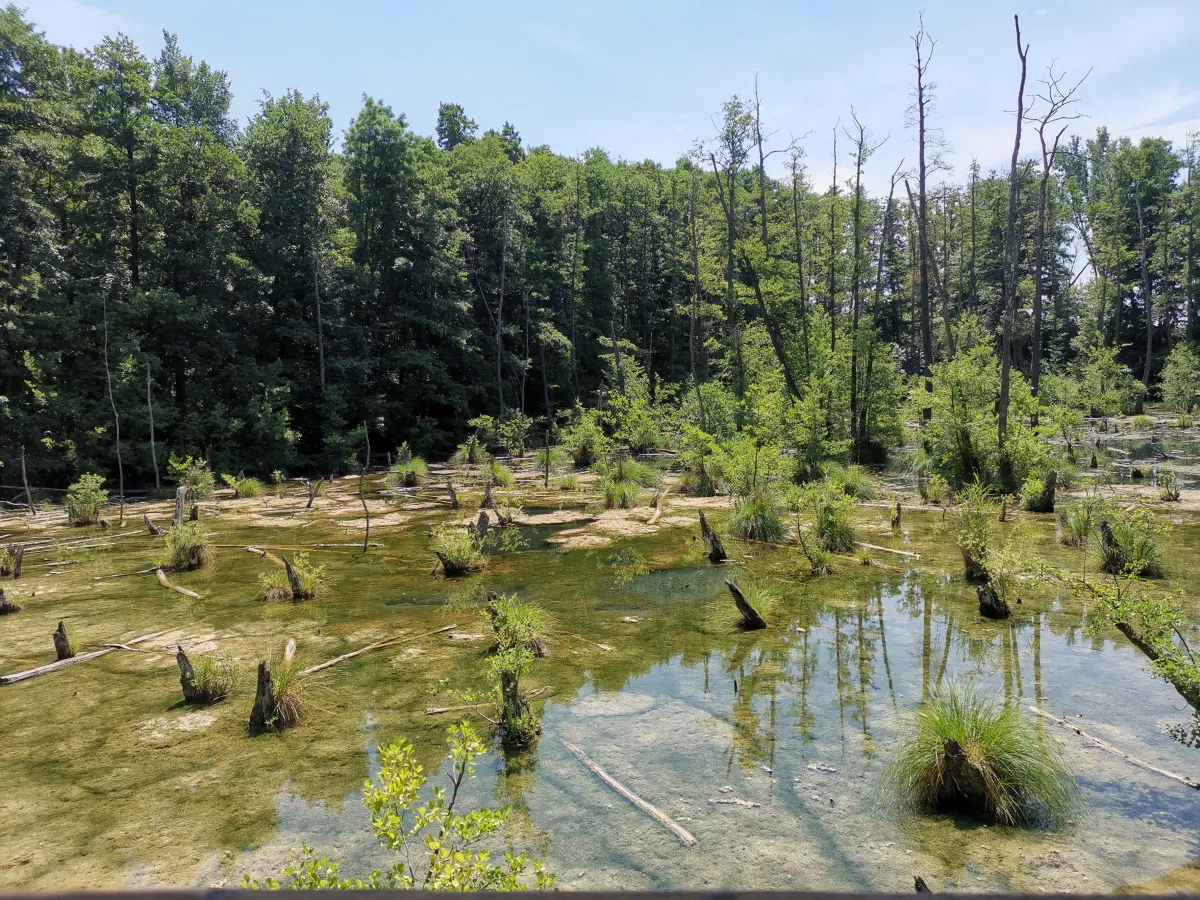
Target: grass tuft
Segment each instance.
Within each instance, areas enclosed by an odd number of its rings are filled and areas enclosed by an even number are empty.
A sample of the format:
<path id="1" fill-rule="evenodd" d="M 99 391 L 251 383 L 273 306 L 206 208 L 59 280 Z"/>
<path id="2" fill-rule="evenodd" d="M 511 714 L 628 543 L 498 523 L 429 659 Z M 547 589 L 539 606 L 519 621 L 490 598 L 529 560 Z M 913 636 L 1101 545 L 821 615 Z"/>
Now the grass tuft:
<path id="1" fill-rule="evenodd" d="M 228 698 L 240 687 L 239 673 L 228 660 L 215 658 L 210 656 L 202 656 L 193 664 L 194 688 L 198 702 L 204 704 L 213 704 Z"/>
<path id="2" fill-rule="evenodd" d="M 783 540 L 786 532 L 782 512 L 772 496 L 768 492 L 759 490 L 736 503 L 729 527 L 732 534 L 742 539 L 777 543 Z"/>
<path id="3" fill-rule="evenodd" d="M 163 541 L 163 552 L 160 558 L 160 565 L 165 568 L 180 571 L 189 571 L 209 565 L 213 561 L 214 553 L 207 541 L 207 537 L 200 522 L 188 521 L 173 526 L 164 532 Z"/>
<path id="4" fill-rule="evenodd" d="M 1041 733 L 1016 707 L 999 705 L 968 690 L 950 688 L 929 699 L 910 724 L 897 753 L 885 771 L 885 791 L 899 806 L 928 811 L 935 810 L 967 813 L 997 824 L 1026 827 L 1056 827 L 1064 824 L 1079 807 L 1078 787 L 1064 765 L 1057 742 Z"/>

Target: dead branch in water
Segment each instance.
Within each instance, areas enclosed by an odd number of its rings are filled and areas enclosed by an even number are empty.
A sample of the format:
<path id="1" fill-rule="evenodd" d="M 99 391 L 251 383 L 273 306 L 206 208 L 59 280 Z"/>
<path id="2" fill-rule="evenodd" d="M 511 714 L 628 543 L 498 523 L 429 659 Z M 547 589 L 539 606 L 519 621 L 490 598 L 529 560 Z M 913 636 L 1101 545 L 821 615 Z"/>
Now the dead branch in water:
<path id="1" fill-rule="evenodd" d="M 587 768 L 607 785 L 638 808 L 650 816 L 673 833 L 687 846 L 694 846 L 699 842 L 692 834 L 654 806 L 641 798 L 610 776 L 594 762 L 578 747 L 568 741 L 562 740 L 563 745 L 582 762 Z"/>
<path id="2" fill-rule="evenodd" d="M 1108 752 L 1121 757 L 1132 764 L 1179 782 L 1192 788 L 1200 790 L 1200 782 L 1187 776 L 1180 775 L 1134 756 L 1084 731 L 1073 723 L 1050 713 L 1035 706 L 1031 706 L 1030 710 L 1038 715 L 1051 720 L 1070 730 Z"/>
<path id="3" fill-rule="evenodd" d="M 83 654 L 76 655 L 53 663 L 5 676 L 0 676 L 0 685 L 7 685 L 30 679 L 65 667 L 70 665 L 97 658 L 111 652 L 118 647 L 111 645 L 107 645 L 102 649 Z M 129 640 L 124 645 L 120 645 L 121 649 L 131 649 L 133 645 L 146 641 L 166 633 L 159 631 Z"/>
<path id="4" fill-rule="evenodd" d="M 423 637 L 431 636 L 458 628 L 457 624 L 452 624 L 433 631 L 418 635 L 398 635 L 378 641 L 361 648 L 308 668 L 300 673 L 301 677 L 307 676 L 331 667 L 336 664 L 361 655 L 373 650 L 396 645 Z"/>
<path id="5" fill-rule="evenodd" d="M 161 585 L 193 599 L 201 599 L 200 594 L 175 584 L 170 581 L 162 568 L 158 568 L 154 571 Z"/>

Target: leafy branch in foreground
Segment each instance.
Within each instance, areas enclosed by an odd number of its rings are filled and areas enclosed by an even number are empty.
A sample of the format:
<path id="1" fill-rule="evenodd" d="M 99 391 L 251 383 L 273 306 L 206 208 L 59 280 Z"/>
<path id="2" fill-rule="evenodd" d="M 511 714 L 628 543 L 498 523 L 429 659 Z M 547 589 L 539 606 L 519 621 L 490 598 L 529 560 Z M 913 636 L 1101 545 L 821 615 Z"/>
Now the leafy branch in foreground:
<path id="1" fill-rule="evenodd" d="M 490 851 L 479 846 L 501 832 L 511 812 L 509 807 L 458 812 L 456 807 L 463 784 L 474 777 L 477 759 L 487 751 L 468 722 L 448 728 L 450 772 L 448 789 L 434 785 L 431 798 L 423 804 L 418 800 L 428 780 L 415 758 L 414 746 L 402 738 L 379 748 L 381 767 L 377 783 L 365 782 L 362 805 L 370 812 L 373 829 L 381 846 L 403 858 L 385 872 L 374 870 L 367 878 L 341 877 L 341 864 L 319 855 L 307 845 L 291 852 L 281 879 L 268 878 L 260 882 L 244 876 L 243 886 L 256 889 L 418 889 L 455 892 L 539 890 L 552 889 L 555 879 L 540 860 L 530 860 L 527 854 L 505 853 L 501 863 L 493 864 Z"/>

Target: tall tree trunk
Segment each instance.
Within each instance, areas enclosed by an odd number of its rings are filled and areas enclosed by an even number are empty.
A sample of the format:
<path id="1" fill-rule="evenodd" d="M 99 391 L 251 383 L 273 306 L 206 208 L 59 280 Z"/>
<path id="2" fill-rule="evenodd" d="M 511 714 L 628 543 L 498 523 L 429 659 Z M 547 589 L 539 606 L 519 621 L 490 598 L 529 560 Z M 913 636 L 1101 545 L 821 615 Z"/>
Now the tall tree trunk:
<path id="1" fill-rule="evenodd" d="M 106 376 L 107 393 L 114 418 L 116 458 L 118 467 L 119 487 L 119 525 L 123 525 L 124 515 L 124 489 L 123 466 L 121 450 L 120 421 L 114 397 L 108 350 L 107 303 L 106 298 L 102 297 L 102 309 L 104 340 L 104 361 Z"/>
<path id="2" fill-rule="evenodd" d="M 314 252 L 313 265 L 313 283 L 315 302 L 315 313 L 317 333 L 318 364 L 320 392 L 323 397 L 326 392 L 326 376 L 324 342 L 322 308 L 319 278 L 319 269 L 317 257 Z"/>
<path id="3" fill-rule="evenodd" d="M 804 244 L 801 223 L 799 196 L 798 161 L 793 157 L 792 172 L 792 189 L 794 228 L 798 286 L 805 367 L 805 377 L 810 378 L 812 370 L 808 311 L 807 281 L 804 270 L 803 248 Z"/>
<path id="4" fill-rule="evenodd" d="M 155 477 L 155 488 L 157 492 L 161 487 L 160 480 L 160 474 L 157 460 L 152 403 L 150 366 L 147 361 L 146 370 L 147 400 L 149 424 L 150 442 L 150 446 Z"/>
<path id="5" fill-rule="evenodd" d="M 128 169 L 128 197 L 130 208 L 129 233 L 129 246 L 131 281 L 131 285 L 134 291 L 138 290 L 140 283 L 138 217 L 139 213 L 134 145 L 131 143 L 126 146 Z"/>
<path id="6" fill-rule="evenodd" d="M 707 424 L 703 396 L 701 389 L 701 373 L 697 365 L 698 337 L 697 333 L 702 295 L 699 260 L 699 239 L 696 216 L 696 193 L 698 174 L 693 170 L 689 204 L 689 216 L 694 288 L 689 316 L 689 346 L 691 375 L 696 395 L 702 430 L 707 430 Z"/>
<path id="7" fill-rule="evenodd" d="M 503 348 L 503 308 L 504 308 L 508 237 L 508 208 L 506 199 L 503 216 L 500 281 L 494 334 L 496 382 L 498 406 L 498 419 L 503 419 L 505 410 L 504 400 L 502 366 Z"/>
<path id="8" fill-rule="evenodd" d="M 1022 47 L 1018 16 L 1014 15 L 1017 50 L 1021 65 L 1021 71 L 1017 99 L 1015 136 L 1010 166 L 1008 206 L 1005 233 L 1002 316 L 1003 320 L 1001 355 L 1001 383 L 997 409 L 998 417 L 998 441 L 1001 452 L 1002 477 L 1008 487 L 1012 487 L 1004 458 L 1008 424 L 1012 357 L 1012 334 L 1017 292 L 1017 268 L 1020 243 L 1018 216 L 1020 199 L 1019 182 L 1019 158 L 1024 109 L 1024 89 L 1026 80 L 1028 44 Z"/>
<path id="9" fill-rule="evenodd" d="M 836 214 L 838 193 L 837 176 L 837 164 L 838 160 L 837 145 L 837 126 L 835 125 L 833 136 L 833 164 L 830 201 L 829 245 L 828 298 L 828 310 L 830 322 L 830 347 L 831 355 L 836 349 L 837 328 L 836 269 Z"/>
<path id="10" fill-rule="evenodd" d="M 921 350 L 921 371 L 924 377 L 925 390 L 928 396 L 926 405 L 922 408 L 922 420 L 927 423 L 932 419 L 932 385 L 933 344 L 928 277 L 927 210 L 926 205 L 927 171 L 926 149 L 927 129 L 926 121 L 928 100 L 925 76 L 930 61 L 922 56 L 925 37 L 923 27 L 914 40 L 916 55 L 917 92 L 915 108 L 917 115 L 918 137 L 918 201 L 916 219 L 918 234 L 918 296 L 920 320 Z"/>
<path id="11" fill-rule="evenodd" d="M 872 389 L 873 366 L 879 329 L 879 309 L 881 301 L 885 252 L 891 249 L 893 231 L 892 226 L 894 193 L 896 184 L 903 163 L 902 159 L 891 177 L 889 192 L 885 207 L 878 254 L 876 278 L 872 304 L 871 329 L 864 374 L 862 398 L 859 413 L 858 433 L 860 442 L 864 447 L 869 440 L 869 412 Z"/>
<path id="12" fill-rule="evenodd" d="M 1145 362 L 1142 381 L 1145 389 L 1149 389 L 1152 366 L 1154 312 L 1149 267 L 1143 207 L 1141 201 L 1139 187 L 1135 185 L 1134 196 L 1139 236 L 1139 251 L 1143 298 L 1146 320 Z M 1142 403 L 1139 399 L 1139 410 Z"/>

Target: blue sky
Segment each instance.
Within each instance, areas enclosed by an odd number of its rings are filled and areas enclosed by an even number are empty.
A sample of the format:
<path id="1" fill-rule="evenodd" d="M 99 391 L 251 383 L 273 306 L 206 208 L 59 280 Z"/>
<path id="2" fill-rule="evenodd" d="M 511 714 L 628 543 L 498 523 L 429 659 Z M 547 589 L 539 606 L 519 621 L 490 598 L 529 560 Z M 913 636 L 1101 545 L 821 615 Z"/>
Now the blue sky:
<path id="1" fill-rule="evenodd" d="M 136 40 L 149 57 L 158 54 L 163 28 L 178 33 L 184 51 L 230 73 L 239 121 L 252 116 L 263 89 L 276 93 L 294 87 L 327 100 L 339 134 L 357 110 L 364 91 L 405 113 L 414 129 L 430 135 L 440 100 L 460 102 L 483 129 L 512 121 L 528 144 L 544 143 L 568 155 L 601 145 L 615 156 L 669 163 L 713 131 L 712 117 L 731 93 L 751 94 L 757 76 L 767 124 L 781 143 L 804 134 L 811 176 L 821 185 L 829 179 L 832 128 L 854 108 L 872 134 L 889 139 L 871 162 L 868 182 L 877 189 L 901 158 L 914 159 L 915 141 L 905 122 L 912 81 L 912 36 L 923 8 L 927 29 L 938 42 L 930 70 L 939 90 L 933 123 L 944 129 L 954 178 L 964 178 L 969 160 L 976 156 L 985 169 L 1004 164 L 1011 147 L 1017 73 L 1012 14 L 1018 12 L 1030 51 L 1030 89 L 1051 61 L 1071 78 L 1093 70 L 1081 93 L 1079 130 L 1090 134 L 1099 123 L 1134 137 L 1157 133 L 1181 143 L 1189 130 L 1200 130 L 1200 0 L 959 2 L 681 2 L 533 3 L 229 0 L 18 0 L 53 41 L 84 48 L 119 30 Z"/>

